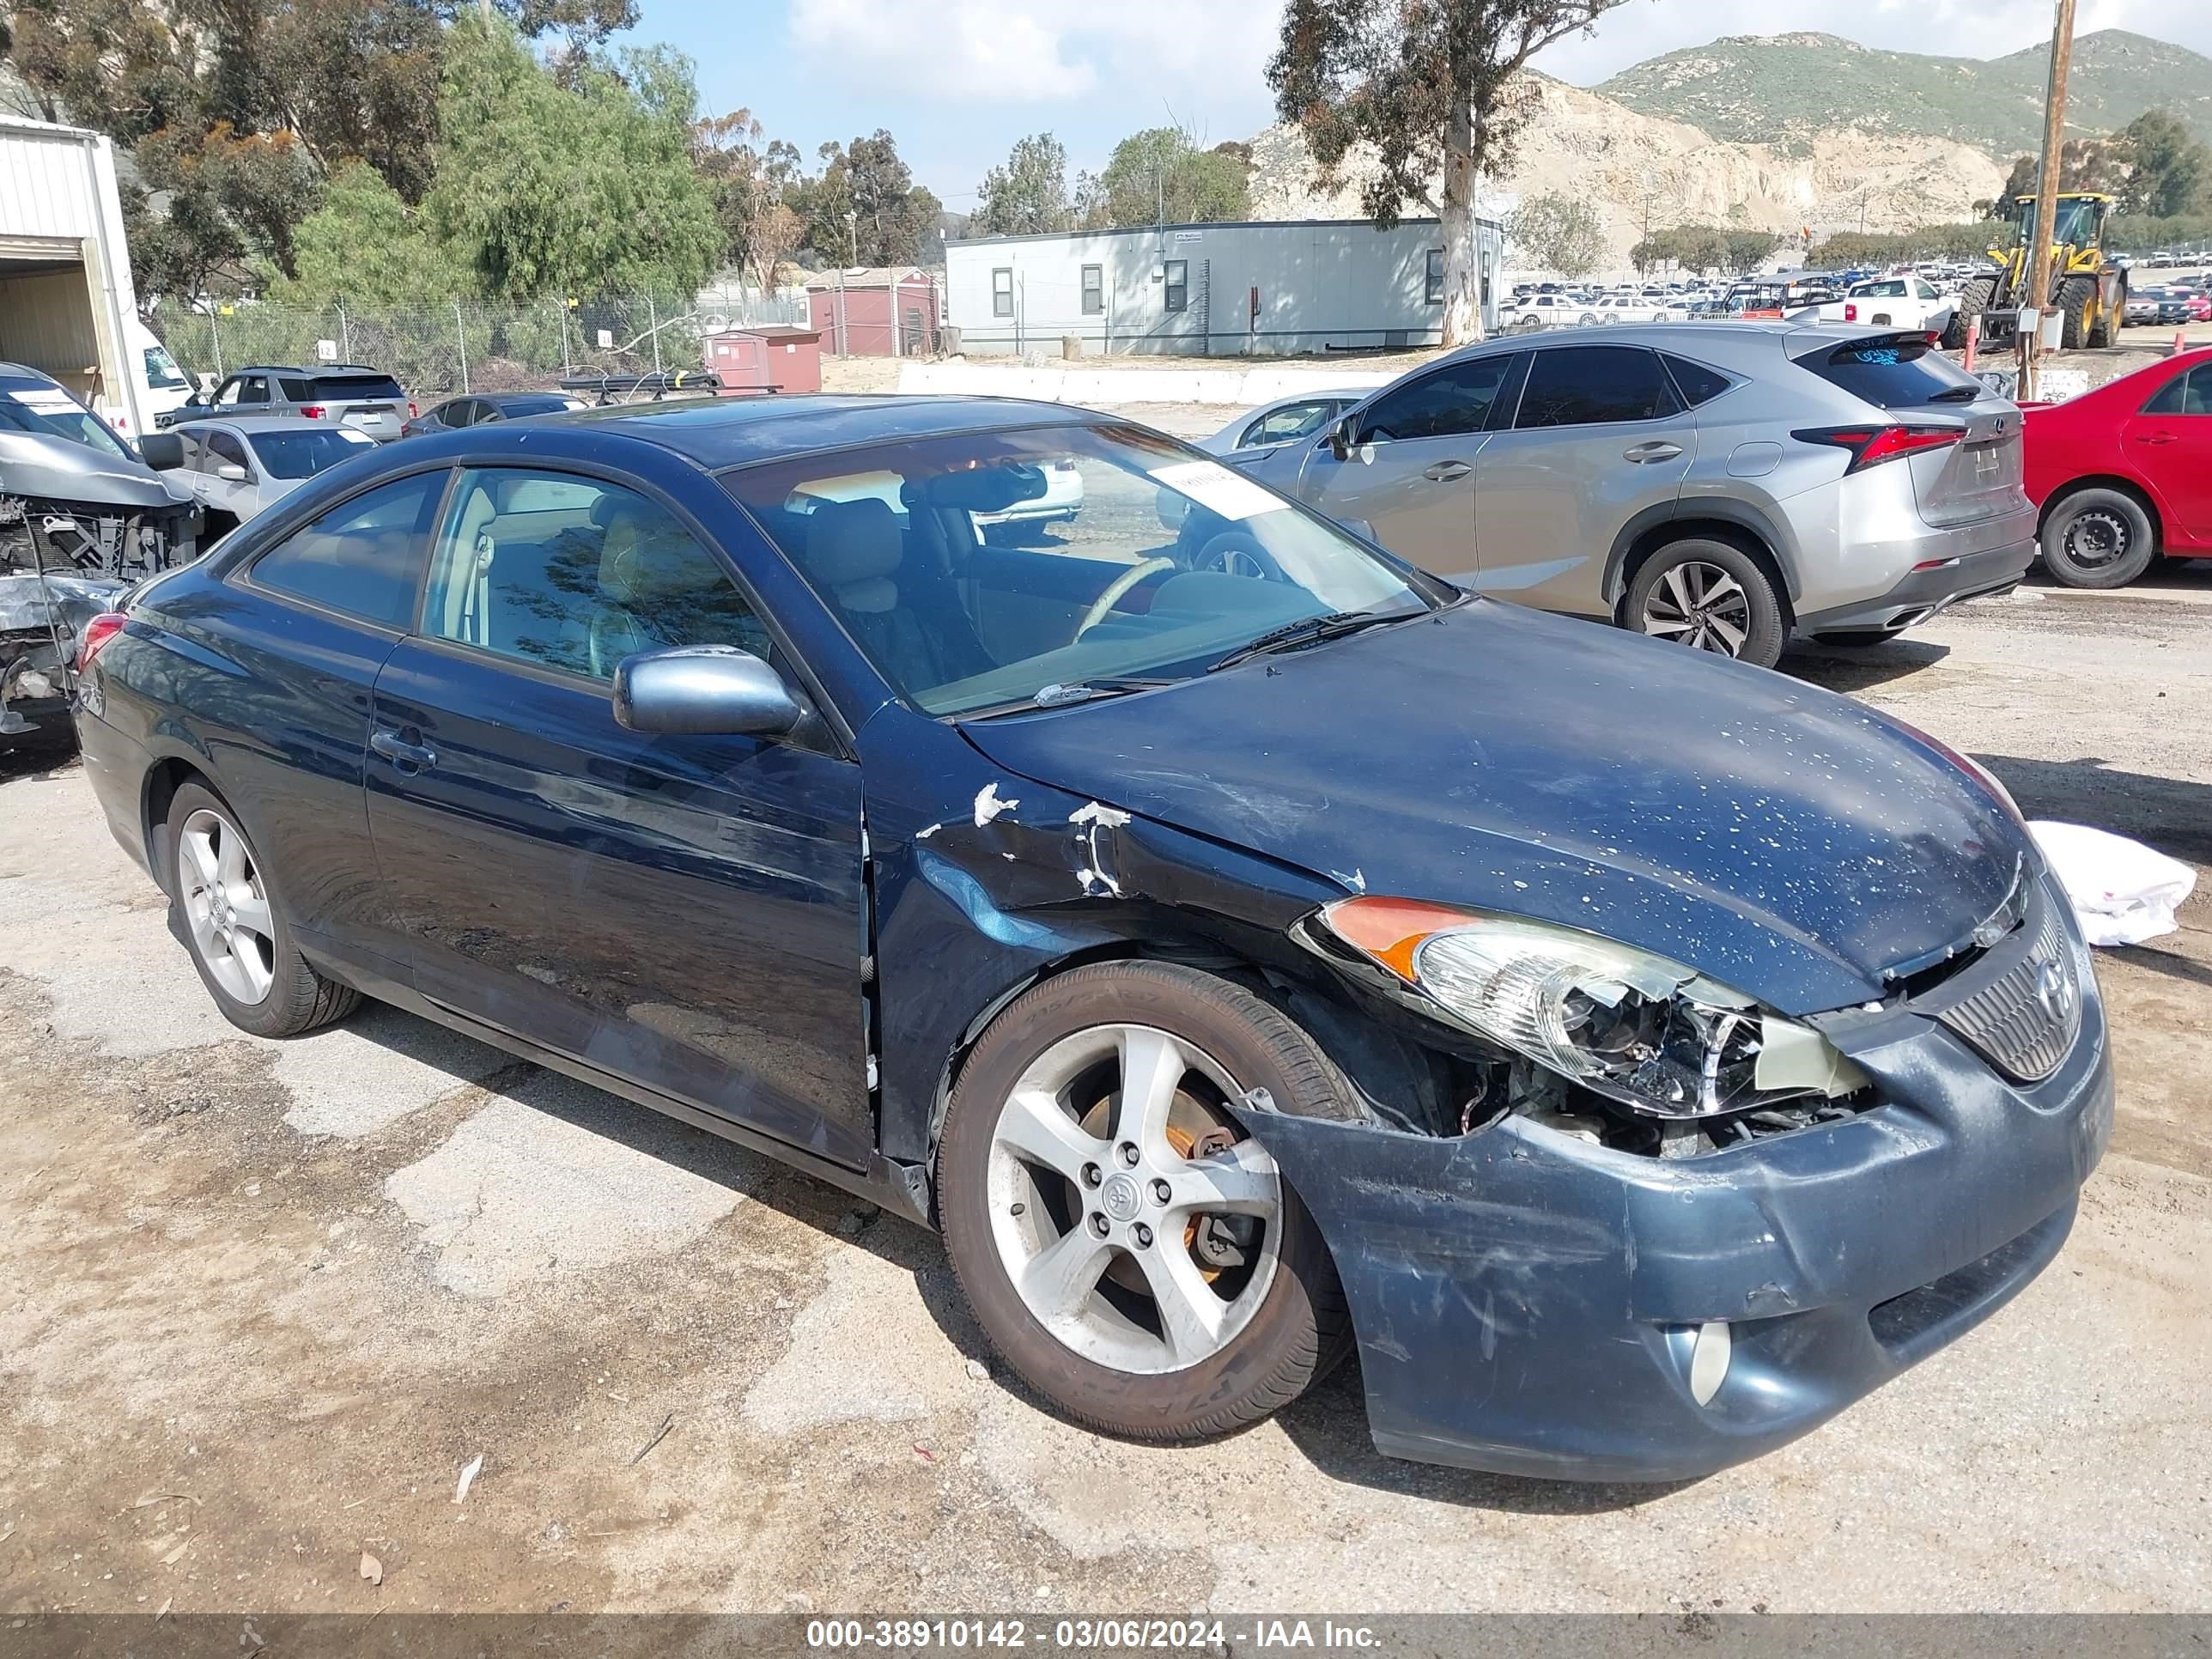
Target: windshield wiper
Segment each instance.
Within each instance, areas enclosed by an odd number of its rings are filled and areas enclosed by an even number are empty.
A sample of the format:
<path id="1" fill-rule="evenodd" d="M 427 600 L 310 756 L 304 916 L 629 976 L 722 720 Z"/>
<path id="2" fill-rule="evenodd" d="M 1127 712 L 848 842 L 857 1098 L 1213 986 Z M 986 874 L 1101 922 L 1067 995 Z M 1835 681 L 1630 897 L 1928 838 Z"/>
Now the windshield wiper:
<path id="1" fill-rule="evenodd" d="M 1034 707 L 1052 707 L 1164 687 L 1178 682 L 1163 678 L 1102 676 L 1075 683 L 1048 684 L 1039 689 L 1029 701 Z"/>
<path id="2" fill-rule="evenodd" d="M 987 719 L 1009 714 L 1027 713 L 1170 686 L 1180 683 L 1175 678 L 1103 676 L 1076 683 L 1048 684 L 1029 696 L 983 705 L 957 713 L 951 718 L 963 720 Z"/>
<path id="3" fill-rule="evenodd" d="M 1270 630 L 1210 664 L 1207 672 L 1219 672 L 1262 654 L 1347 635 L 1370 627 L 1404 619 L 1415 612 L 1378 612 L 1364 611 L 1336 612 L 1302 618 Z"/>
<path id="4" fill-rule="evenodd" d="M 1930 403 L 1945 402 L 1972 402 L 1985 394 L 1986 387 L 1978 386 L 1950 386 L 1932 394 L 1926 400 Z"/>

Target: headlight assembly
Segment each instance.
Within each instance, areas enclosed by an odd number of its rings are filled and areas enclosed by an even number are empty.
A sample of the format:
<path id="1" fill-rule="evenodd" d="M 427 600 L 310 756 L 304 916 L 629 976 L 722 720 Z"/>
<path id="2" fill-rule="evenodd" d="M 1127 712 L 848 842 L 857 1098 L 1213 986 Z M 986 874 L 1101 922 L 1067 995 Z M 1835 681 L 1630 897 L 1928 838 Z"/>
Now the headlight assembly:
<path id="1" fill-rule="evenodd" d="M 1786 1018 L 1679 963 L 1598 936 L 1547 923 L 1384 897 L 1356 897 L 1330 904 L 1308 921 L 1305 942 L 1320 947 L 1313 928 L 1388 975 L 1413 1005 L 1639 1113 L 1670 1120 L 1712 1116 L 1805 1097 L 1846 1095 L 1867 1085 L 1863 1074 L 1813 1029 Z"/>

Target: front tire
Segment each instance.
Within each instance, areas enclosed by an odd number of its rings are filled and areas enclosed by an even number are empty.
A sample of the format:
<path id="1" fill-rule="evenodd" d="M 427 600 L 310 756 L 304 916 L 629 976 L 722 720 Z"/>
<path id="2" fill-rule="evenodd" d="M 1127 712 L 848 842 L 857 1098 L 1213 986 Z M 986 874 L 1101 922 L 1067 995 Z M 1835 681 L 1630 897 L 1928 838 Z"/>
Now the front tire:
<path id="1" fill-rule="evenodd" d="M 2130 495 L 2108 489 L 2082 489 L 2063 499 L 2045 520 L 2039 539 L 2044 564 L 2055 580 L 2071 588 L 2096 590 L 2122 587 L 2142 576 L 2157 553 L 2156 530 L 2142 505 Z"/>
<path id="2" fill-rule="evenodd" d="M 1957 306 L 1941 340 L 1941 345 L 1946 349 L 1960 349 L 1965 346 L 1969 324 L 1985 312 L 1996 286 L 1993 279 L 1978 278 L 1966 283 L 1961 290 Z"/>
<path id="3" fill-rule="evenodd" d="M 2081 349 L 2091 342 L 2091 313 L 2098 288 L 2094 277 L 2072 276 L 2059 284 L 2054 303 L 2063 314 L 2062 347 L 2068 349 Z"/>
<path id="4" fill-rule="evenodd" d="M 938 1199 L 944 1237 L 963 1291 L 991 1344 L 1030 1388 L 1072 1420 L 1098 1431 L 1140 1441 L 1187 1443 L 1235 1431 L 1261 1420 L 1297 1396 L 1339 1358 L 1349 1339 L 1343 1294 L 1320 1233 L 1261 1145 L 1246 1136 L 1224 1103 L 1263 1088 L 1285 1113 L 1345 1119 L 1357 1114 L 1351 1085 L 1304 1030 L 1243 988 L 1190 968 L 1169 963 L 1114 963 L 1075 969 L 1028 992 L 1001 1013 L 975 1046 L 952 1096 L 939 1152 Z"/>
<path id="5" fill-rule="evenodd" d="M 1779 659 L 1786 635 L 1782 605 L 1772 582 L 1757 562 L 1738 547 L 1714 540 L 1692 538 L 1662 547 L 1644 562 L 1632 582 L 1624 607 L 1624 624 L 1639 632 L 1764 667 L 1772 667 Z"/>
<path id="6" fill-rule="evenodd" d="M 167 820 L 173 915 L 202 981 L 228 1020 L 252 1035 L 278 1039 L 300 1035 L 343 1017 L 359 1004 L 358 992 L 323 977 L 301 957 L 264 878 L 262 862 L 227 804 L 203 786 L 187 783 L 177 791 Z"/>

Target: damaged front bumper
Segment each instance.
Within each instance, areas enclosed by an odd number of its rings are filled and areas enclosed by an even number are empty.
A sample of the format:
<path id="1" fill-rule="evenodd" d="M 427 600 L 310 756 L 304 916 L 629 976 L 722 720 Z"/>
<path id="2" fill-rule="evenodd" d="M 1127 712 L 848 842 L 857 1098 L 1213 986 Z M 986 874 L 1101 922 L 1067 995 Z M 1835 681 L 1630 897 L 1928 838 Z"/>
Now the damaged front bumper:
<path id="1" fill-rule="evenodd" d="M 2085 951 L 2076 944 L 2083 1006 L 2079 1036 L 2059 1069 L 2034 1087 L 2013 1087 L 1949 1030 L 1907 1006 L 1854 1020 L 1833 1039 L 1873 1081 L 1881 1103 L 1854 1117 L 1676 1162 L 1607 1150 L 1512 1116 L 1452 1139 L 1242 1108 L 1238 1115 L 1277 1160 L 1328 1241 L 1351 1307 L 1375 1444 L 1386 1454 L 1505 1474 L 1601 1481 L 1692 1480 L 1765 1453 L 1807 1432 L 1992 1313 L 2051 1261 L 2070 1229 L 2080 1189 L 2108 1142 L 2114 1101 L 2103 1014 Z"/>

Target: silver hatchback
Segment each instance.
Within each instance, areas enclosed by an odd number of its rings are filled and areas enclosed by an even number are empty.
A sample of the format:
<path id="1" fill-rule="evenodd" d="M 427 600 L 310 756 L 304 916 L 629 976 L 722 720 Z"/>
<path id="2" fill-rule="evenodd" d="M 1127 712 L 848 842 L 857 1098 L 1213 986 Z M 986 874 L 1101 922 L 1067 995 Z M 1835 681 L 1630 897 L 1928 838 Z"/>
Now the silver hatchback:
<path id="1" fill-rule="evenodd" d="M 1885 641 L 1960 599 L 2009 589 L 2034 556 L 2035 509 L 2023 492 L 2021 412 L 1933 349 L 1923 334 L 1838 326 L 1718 322 L 1620 326 L 1595 341 L 1586 335 L 1490 340 L 1412 371 L 1366 398 L 1320 437 L 1238 458 L 1251 471 L 1424 568 L 1492 596 L 1618 624 L 1763 665 L 1773 665 L 1793 633 L 1846 646 Z"/>

